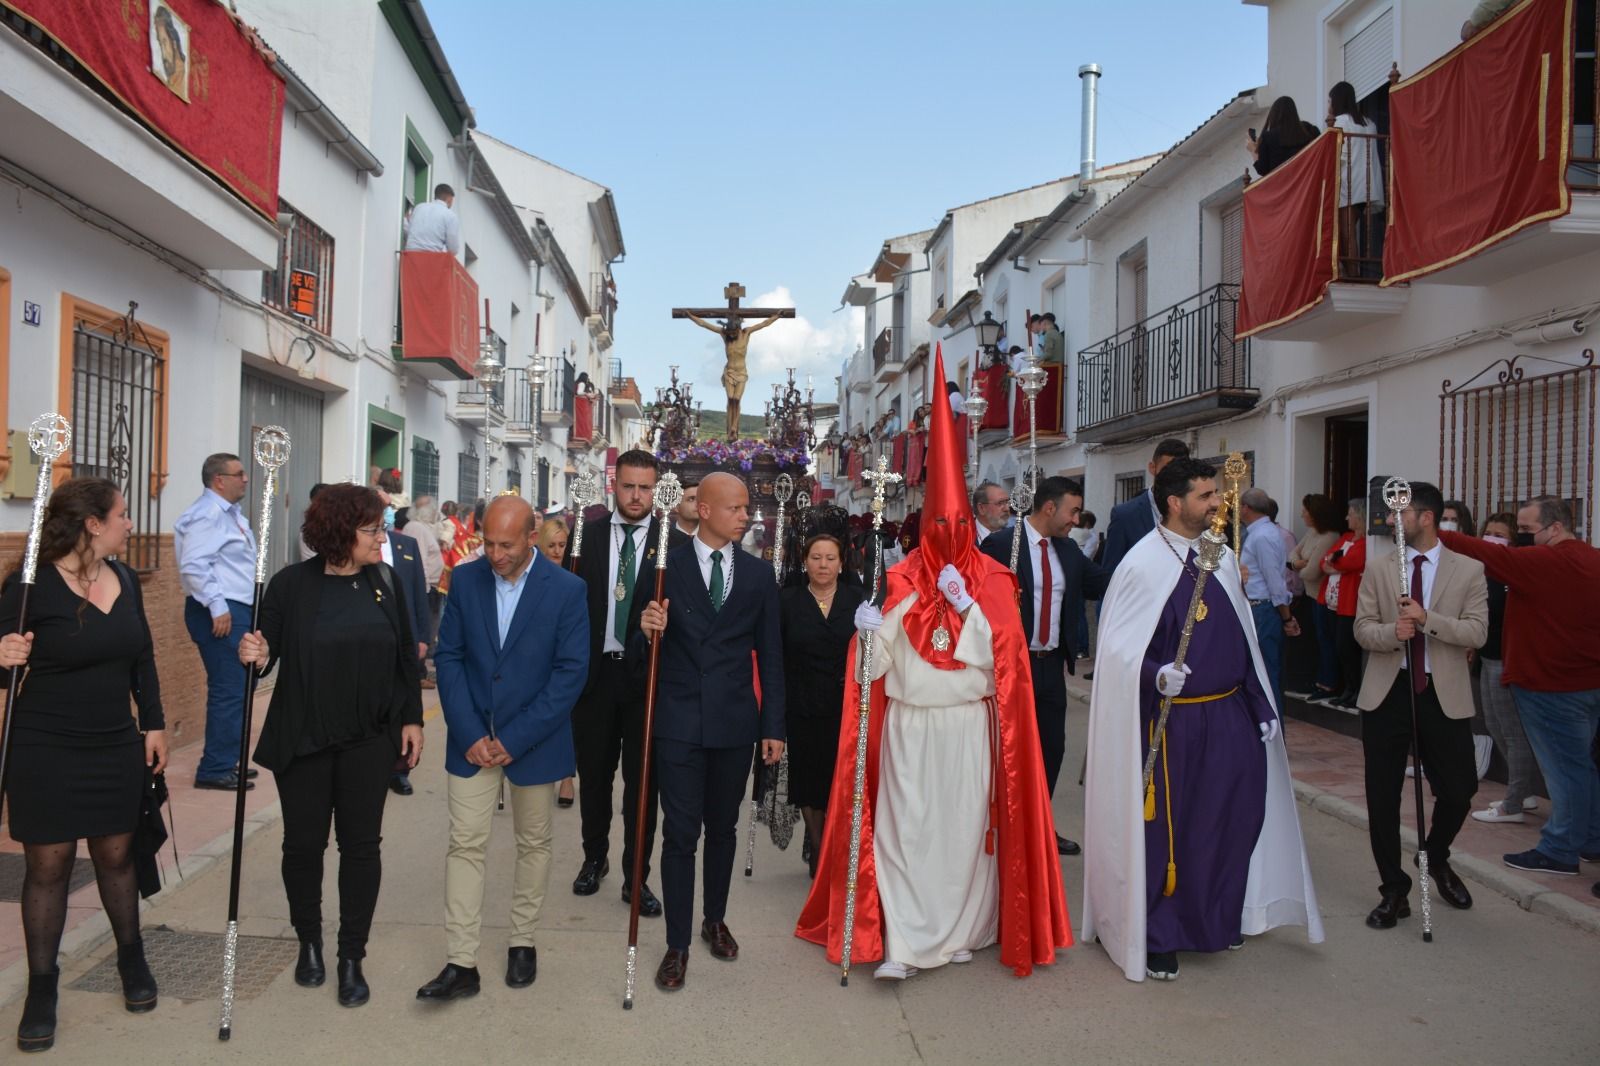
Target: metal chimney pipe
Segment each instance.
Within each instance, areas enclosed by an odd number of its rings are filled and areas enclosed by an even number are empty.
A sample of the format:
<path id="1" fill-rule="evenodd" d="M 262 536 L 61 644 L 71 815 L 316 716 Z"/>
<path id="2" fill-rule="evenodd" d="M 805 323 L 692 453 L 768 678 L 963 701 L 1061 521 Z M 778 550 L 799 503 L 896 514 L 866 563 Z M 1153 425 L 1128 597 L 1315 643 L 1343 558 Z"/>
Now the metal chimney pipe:
<path id="1" fill-rule="evenodd" d="M 1090 63 L 1079 67 L 1078 72 L 1082 85 L 1080 187 L 1094 177 L 1096 172 L 1096 157 L 1097 84 L 1102 71 L 1098 64 Z"/>

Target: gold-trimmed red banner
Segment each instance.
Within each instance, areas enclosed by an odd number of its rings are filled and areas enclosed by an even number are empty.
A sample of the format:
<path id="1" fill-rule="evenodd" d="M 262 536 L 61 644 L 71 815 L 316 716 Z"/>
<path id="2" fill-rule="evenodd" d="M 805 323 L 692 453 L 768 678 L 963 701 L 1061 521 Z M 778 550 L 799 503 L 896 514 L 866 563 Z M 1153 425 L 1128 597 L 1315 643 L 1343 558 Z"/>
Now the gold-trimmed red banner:
<path id="1" fill-rule="evenodd" d="M 254 34 L 235 20 L 226 7 L 215 0 L 0 0 L 0 5 L 14 11 L 54 41 L 124 107 L 162 139 L 269 220 L 276 220 L 285 85 Z"/>
<path id="2" fill-rule="evenodd" d="M 1241 339 L 1293 320 L 1321 302 L 1337 270 L 1337 215 L 1339 168 L 1343 133 L 1330 129 L 1268 175 L 1248 185 L 1243 196 L 1243 268 L 1237 317 L 1236 337 Z"/>
<path id="3" fill-rule="evenodd" d="M 1573 0 L 1524 0 L 1416 75 L 1397 84 L 1390 92 L 1391 212 L 1384 257 L 1385 287 L 1449 267 L 1533 224 L 1567 214 L 1571 207 L 1567 176 L 1572 118 Z"/>

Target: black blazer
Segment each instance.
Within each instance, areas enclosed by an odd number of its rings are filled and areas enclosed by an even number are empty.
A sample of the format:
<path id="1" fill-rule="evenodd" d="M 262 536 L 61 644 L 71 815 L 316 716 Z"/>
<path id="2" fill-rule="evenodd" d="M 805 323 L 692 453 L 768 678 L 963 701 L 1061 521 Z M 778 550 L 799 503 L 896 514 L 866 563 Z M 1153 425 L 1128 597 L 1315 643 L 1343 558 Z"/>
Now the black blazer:
<path id="1" fill-rule="evenodd" d="M 583 694 L 587 695 L 593 688 L 600 670 L 616 665 L 604 659 L 603 650 L 609 603 L 614 595 L 614 587 L 610 580 L 610 554 L 613 549 L 614 535 L 611 531 L 611 515 L 608 511 L 606 516 L 584 523 L 584 553 L 573 560 L 576 574 L 585 582 L 589 632 L 588 672 Z M 656 556 L 659 539 L 659 524 L 653 515 L 647 527 L 645 548 L 637 563 L 636 584 L 623 644 L 625 649 L 640 630 L 639 623 L 643 608 L 653 596 Z M 674 526 L 669 530 L 669 550 L 687 542 L 689 538 Z M 643 671 L 634 671 L 638 679 L 643 680 Z"/>
<path id="2" fill-rule="evenodd" d="M 1146 490 L 1131 499 L 1117 505 L 1112 511 L 1101 556 L 1100 565 L 1109 573 L 1114 570 L 1129 550 L 1155 528 L 1155 515 L 1153 510 L 1151 490 Z"/>
<path id="3" fill-rule="evenodd" d="M 867 595 L 862 588 L 844 583 L 841 578 L 828 616 L 823 615 L 806 585 L 784 589 L 780 596 L 786 694 L 785 709 L 788 717 L 837 721 L 842 717 L 848 651 L 855 632 L 854 613 Z"/>
<path id="4" fill-rule="evenodd" d="M 1064 593 L 1059 617 L 1054 624 L 1058 635 L 1056 655 L 1066 659 L 1069 673 L 1073 672 L 1075 650 L 1072 645 L 1076 632 L 1080 605 L 1086 599 L 1102 599 L 1109 584 L 1111 573 L 1084 556 L 1077 543 L 1070 538 L 1049 538 L 1063 570 Z M 1032 642 L 1036 622 L 1032 608 L 1034 592 L 1034 553 L 1029 551 L 1025 530 L 1019 555 L 1017 576 L 1021 592 L 1020 608 L 1025 637 Z M 1011 542 L 1008 537 L 991 537 L 985 543 L 981 551 L 1009 567 Z"/>
<path id="5" fill-rule="evenodd" d="M 729 748 L 753 745 L 757 739 L 786 739 L 784 675 L 779 593 L 770 564 L 732 545 L 727 549 L 734 580 L 721 610 L 714 612 L 693 545 L 687 541 L 668 552 L 665 580 L 668 621 L 661 652 L 653 736 L 711 748 Z M 649 643 L 642 632 L 636 632 L 629 647 L 630 659 L 637 663 L 648 659 Z M 752 650 L 759 670 L 762 700 L 757 707 Z M 634 596 L 641 612 L 645 597 Z"/>
<path id="6" fill-rule="evenodd" d="M 428 585 L 419 546 L 415 538 L 390 530 L 388 534 L 397 582 L 404 587 L 414 643 L 433 644 L 432 619 L 428 596 Z"/>
<path id="7" fill-rule="evenodd" d="M 282 771 L 295 757 L 317 679 L 309 670 L 325 562 L 320 555 L 284 568 L 271 580 L 263 594 L 257 626 L 267 642 L 271 659 L 259 673 L 263 676 L 282 664 L 253 760 L 269 770 Z M 362 568 L 360 576 L 375 593 L 382 589 L 381 606 L 397 635 L 396 681 L 389 719 L 389 734 L 399 752 L 401 726 L 422 724 L 419 665 L 404 585 L 382 563 Z"/>

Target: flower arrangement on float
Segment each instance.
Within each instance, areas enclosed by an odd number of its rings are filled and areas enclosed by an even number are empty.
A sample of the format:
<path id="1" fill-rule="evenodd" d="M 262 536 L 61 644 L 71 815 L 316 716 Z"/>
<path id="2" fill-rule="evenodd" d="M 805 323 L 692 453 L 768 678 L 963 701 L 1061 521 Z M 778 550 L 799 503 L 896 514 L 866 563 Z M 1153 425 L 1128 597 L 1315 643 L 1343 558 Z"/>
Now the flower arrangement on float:
<path id="1" fill-rule="evenodd" d="M 722 466 L 736 463 L 742 471 L 751 472 L 757 463 L 770 461 L 781 467 L 798 466 L 804 468 L 810 460 L 804 448 L 777 447 L 765 440 L 753 438 L 743 438 L 732 441 L 717 439 L 695 442 L 686 446 L 658 448 L 655 455 L 665 463 L 704 462 Z"/>

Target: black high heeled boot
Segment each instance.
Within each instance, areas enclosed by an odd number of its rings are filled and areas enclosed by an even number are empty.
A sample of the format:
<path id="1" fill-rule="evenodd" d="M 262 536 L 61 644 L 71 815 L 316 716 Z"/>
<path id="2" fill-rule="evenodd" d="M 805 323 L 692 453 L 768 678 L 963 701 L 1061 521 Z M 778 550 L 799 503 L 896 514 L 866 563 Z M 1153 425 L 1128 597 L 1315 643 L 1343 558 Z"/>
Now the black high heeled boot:
<path id="1" fill-rule="evenodd" d="M 47 1050 L 53 1046 L 56 1027 L 56 1013 L 58 992 L 59 970 L 43 974 L 30 974 L 27 995 L 17 1034 L 17 1044 L 20 1051 L 31 1052 Z"/>
<path id="2" fill-rule="evenodd" d="M 141 1013 L 154 1010 L 157 1005 L 158 991 L 156 981 L 147 964 L 142 938 L 129 944 L 118 946 L 117 968 L 122 981 L 126 1010 L 133 1013 Z"/>

